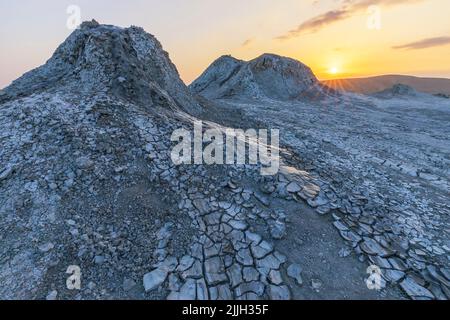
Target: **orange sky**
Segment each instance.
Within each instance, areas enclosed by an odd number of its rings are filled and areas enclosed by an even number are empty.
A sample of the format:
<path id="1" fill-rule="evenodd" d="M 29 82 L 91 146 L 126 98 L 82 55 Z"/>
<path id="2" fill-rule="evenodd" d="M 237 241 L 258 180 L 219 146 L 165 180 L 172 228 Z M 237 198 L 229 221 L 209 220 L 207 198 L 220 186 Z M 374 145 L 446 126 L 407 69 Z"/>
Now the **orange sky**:
<path id="1" fill-rule="evenodd" d="M 27 0 L 3 0 L 0 4 L 0 47 L 0 88 L 30 69 L 44 63 L 71 31 L 66 28 L 67 6 L 71 4 L 79 4 L 83 20 L 96 19 L 100 22 L 122 26 L 139 25 L 158 38 L 177 66 L 183 79 L 188 83 L 195 79 L 211 62 L 221 55 L 230 54 L 238 58 L 247 60 L 267 52 L 293 57 L 309 65 L 320 79 L 388 74 L 406 74 L 424 76 L 450 77 L 450 1 L 446 0 L 232 0 L 225 1 L 211 0 L 169 0 L 164 2 L 157 0 L 130 0 L 121 4 L 105 0 L 89 1 L 43 0 L 39 1 Z"/>

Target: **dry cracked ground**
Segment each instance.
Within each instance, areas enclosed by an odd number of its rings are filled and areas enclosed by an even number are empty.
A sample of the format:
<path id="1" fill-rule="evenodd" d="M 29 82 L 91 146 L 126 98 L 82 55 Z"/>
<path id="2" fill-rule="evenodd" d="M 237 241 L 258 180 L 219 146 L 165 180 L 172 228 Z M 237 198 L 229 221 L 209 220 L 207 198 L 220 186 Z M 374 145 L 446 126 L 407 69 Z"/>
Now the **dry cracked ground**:
<path id="1" fill-rule="evenodd" d="M 5 299 L 414 299 L 446 299 L 450 298 L 449 240 L 450 134 L 450 104 L 447 99 L 433 97 L 384 99 L 347 94 L 333 96 L 317 101 L 281 101 L 243 98 L 213 99 L 190 95 L 156 39 L 135 27 L 124 29 L 87 22 L 67 40 L 43 69 L 34 71 L 0 94 L 0 298 Z M 275 176 L 262 176 L 258 165 L 174 165 L 170 156 L 174 144 L 170 138 L 173 131 L 180 128 L 192 129 L 194 121 L 201 119 L 217 128 L 271 128 L 280 130 L 281 169 Z M 67 268 L 75 265 L 81 269 L 81 286 L 79 290 L 69 290 Z M 381 268 L 380 290 L 369 290 L 367 268 L 373 265 Z"/>

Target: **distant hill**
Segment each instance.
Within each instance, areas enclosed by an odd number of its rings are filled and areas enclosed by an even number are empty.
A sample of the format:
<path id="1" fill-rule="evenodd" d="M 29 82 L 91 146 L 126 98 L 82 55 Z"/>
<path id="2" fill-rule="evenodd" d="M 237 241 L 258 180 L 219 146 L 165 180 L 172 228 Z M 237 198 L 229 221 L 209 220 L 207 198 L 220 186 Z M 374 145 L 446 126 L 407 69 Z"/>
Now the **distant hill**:
<path id="1" fill-rule="evenodd" d="M 402 84 L 397 84 L 389 88 L 377 93 L 374 93 L 373 96 L 383 99 L 400 98 L 404 98 L 417 97 L 420 95 L 427 96 L 427 94 L 425 93 L 420 93 L 418 92 L 413 88 L 409 86 Z"/>
<path id="2" fill-rule="evenodd" d="M 382 91 L 388 89 L 397 84 L 401 84 L 409 86 L 420 92 L 435 94 L 441 93 L 444 94 L 450 94 L 450 79 L 440 78 L 427 78 L 399 75 L 384 75 L 382 76 L 364 78 L 354 78 L 333 80 L 323 81 L 323 83 L 332 88 L 347 91 L 366 94 L 370 94 Z"/>

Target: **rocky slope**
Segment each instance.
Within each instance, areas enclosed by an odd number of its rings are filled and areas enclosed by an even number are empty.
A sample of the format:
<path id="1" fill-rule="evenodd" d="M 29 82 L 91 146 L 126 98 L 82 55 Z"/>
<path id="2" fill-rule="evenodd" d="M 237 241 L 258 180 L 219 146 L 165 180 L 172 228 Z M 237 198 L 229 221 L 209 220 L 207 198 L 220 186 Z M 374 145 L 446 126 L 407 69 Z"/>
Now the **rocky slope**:
<path id="1" fill-rule="evenodd" d="M 332 93 L 332 90 L 322 85 L 313 74 L 310 68 L 300 62 L 293 59 L 279 56 L 272 54 L 264 54 L 255 59 L 247 62 L 236 59 L 230 56 L 222 56 L 210 65 L 201 76 L 197 79 L 189 86 L 192 91 L 207 98 L 217 99 L 218 98 L 243 98 L 262 99 L 266 98 L 283 101 L 290 100 L 310 98 L 319 98 Z"/>
<path id="2" fill-rule="evenodd" d="M 174 130 L 168 118 L 185 111 L 198 112 L 200 107 L 191 97 L 186 87 L 179 78 L 176 69 L 156 39 L 139 28 L 133 27 L 124 29 L 92 22 L 85 23 L 64 42 L 46 64 L 26 74 L 2 92 L 0 111 L 1 130 L 0 171 L 1 242 L 0 251 L 0 298 L 7 299 L 81 298 L 132 297 L 136 283 L 157 259 L 152 256 L 158 230 L 168 219 L 182 223 L 185 217 L 171 219 L 171 215 L 176 215 L 173 191 L 160 196 L 165 183 L 159 182 L 161 171 L 167 180 L 169 156 L 160 151 L 168 149 L 170 141 L 162 137 Z M 66 271 L 69 265 L 80 265 L 83 276 L 82 291 L 68 291 L 65 284 Z M 188 226 L 179 238 L 180 248 L 190 235 Z"/>
<path id="3" fill-rule="evenodd" d="M 3 102 L 41 92 L 53 93 L 57 91 L 64 91 L 76 93 L 82 97 L 87 97 L 93 93 L 103 93 L 138 104 L 149 104 L 163 102 L 175 108 L 180 108 L 191 113 L 196 113 L 200 112 L 200 107 L 191 96 L 186 86 L 179 77 L 177 70 L 156 38 L 137 27 L 123 28 L 105 25 L 100 25 L 95 21 L 84 23 L 63 42 L 45 65 L 29 72 L 4 89 L 0 97 L 0 102 Z"/>

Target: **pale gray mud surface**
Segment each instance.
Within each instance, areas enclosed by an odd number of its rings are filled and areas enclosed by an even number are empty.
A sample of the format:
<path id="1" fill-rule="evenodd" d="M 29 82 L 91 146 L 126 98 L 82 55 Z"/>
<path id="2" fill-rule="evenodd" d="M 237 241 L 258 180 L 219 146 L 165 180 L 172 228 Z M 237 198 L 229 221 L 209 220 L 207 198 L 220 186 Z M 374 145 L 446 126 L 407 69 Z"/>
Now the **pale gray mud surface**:
<path id="1" fill-rule="evenodd" d="M 320 215 L 325 215 L 320 220 L 336 227 L 356 255 L 368 266 L 373 264 L 381 267 L 386 281 L 403 289 L 404 293 L 415 299 L 448 299 L 448 276 L 450 242 L 449 238 L 450 188 L 450 131 L 448 125 L 450 118 L 450 103 L 446 100 L 418 93 L 415 97 L 401 96 L 394 99 L 381 99 L 352 95 L 330 98 L 324 101 L 304 102 L 297 101 L 283 102 L 266 99 L 218 99 L 205 114 L 206 118 L 232 127 L 251 128 L 270 128 L 279 129 L 282 143 L 287 152 L 282 156 L 284 160 L 311 178 L 309 182 L 299 182 L 299 189 L 305 189 L 308 183 L 320 185 L 319 192 L 312 196 L 300 191 L 297 197 L 303 199 Z M 340 263 L 338 259 L 329 259 L 341 244 L 335 243 L 325 259 L 330 261 L 331 268 Z M 298 219 L 290 224 L 292 233 L 303 228 Z M 317 232 L 328 230 L 323 224 Z M 285 246 L 293 245 L 294 241 L 286 241 Z M 337 277 L 344 279 L 345 271 Z M 353 287 L 347 283 L 346 288 Z"/>
<path id="2" fill-rule="evenodd" d="M 381 104 L 374 98 L 350 98 L 335 105 L 328 101 L 313 103 L 310 95 L 326 93 L 303 64 L 272 55 L 264 55 L 243 68 L 232 82 L 231 94 L 237 91 L 246 95 L 270 93 L 286 101 L 197 100 L 181 80 L 176 69 L 156 38 L 136 27 L 122 28 L 93 22 L 84 23 L 58 49 L 45 65 L 28 73 L 0 92 L 0 299 L 302 299 L 399 299 L 406 298 L 445 299 L 449 297 L 448 241 L 448 105 L 433 110 L 434 99 L 424 109 L 419 103 L 410 108 L 397 100 Z M 281 130 L 281 169 L 275 176 L 262 177 L 259 165 L 175 165 L 171 158 L 173 131 L 180 128 L 193 131 L 193 122 L 201 119 L 214 120 L 209 126 L 225 130 L 226 125 L 241 128 L 276 128 Z M 366 268 L 371 264 L 382 267 L 382 290 L 368 290 Z M 67 287 L 68 266 L 78 266 L 81 272 L 80 289 Z M 266 75 L 282 79 L 287 75 L 296 75 L 293 81 L 277 83 L 275 93 Z M 263 71 L 258 80 L 265 85 L 261 88 L 246 82 L 248 75 Z M 277 68 L 300 68 L 295 73 Z M 264 68 L 275 69 L 264 74 Z M 289 102 L 293 94 L 296 102 Z"/>
<path id="3" fill-rule="evenodd" d="M 270 209 L 282 208 L 286 215 L 286 229 L 285 236 L 280 240 L 273 239 L 275 248 L 288 257 L 289 263 L 301 265 L 302 273 L 302 285 L 298 284 L 294 279 L 288 276 L 286 271 L 281 273 L 286 277 L 294 299 L 403 299 L 407 297 L 394 285 L 390 285 L 380 292 L 368 289 L 366 283 L 368 277 L 367 270 L 368 265 L 363 260 L 361 256 L 353 252 L 352 248 L 339 234 L 338 230 L 333 227 L 333 218 L 329 216 L 321 216 L 306 202 L 297 197 L 295 201 L 277 198 L 270 202 Z M 231 102 L 227 100 L 212 102 L 199 97 L 199 101 L 206 107 L 201 118 L 223 124 L 228 127 L 245 129 L 254 128 L 267 128 L 262 121 L 263 117 L 255 117 L 244 109 L 238 108 Z M 259 221 L 252 225 L 261 235 L 271 238 L 270 230 L 265 222 Z M 288 150 L 282 154 L 284 159 L 291 157 Z M 294 161 L 295 165 L 302 168 L 302 162 Z M 313 282 L 318 284 L 318 288 L 313 287 Z M 253 185 L 250 181 L 246 185 Z"/>

